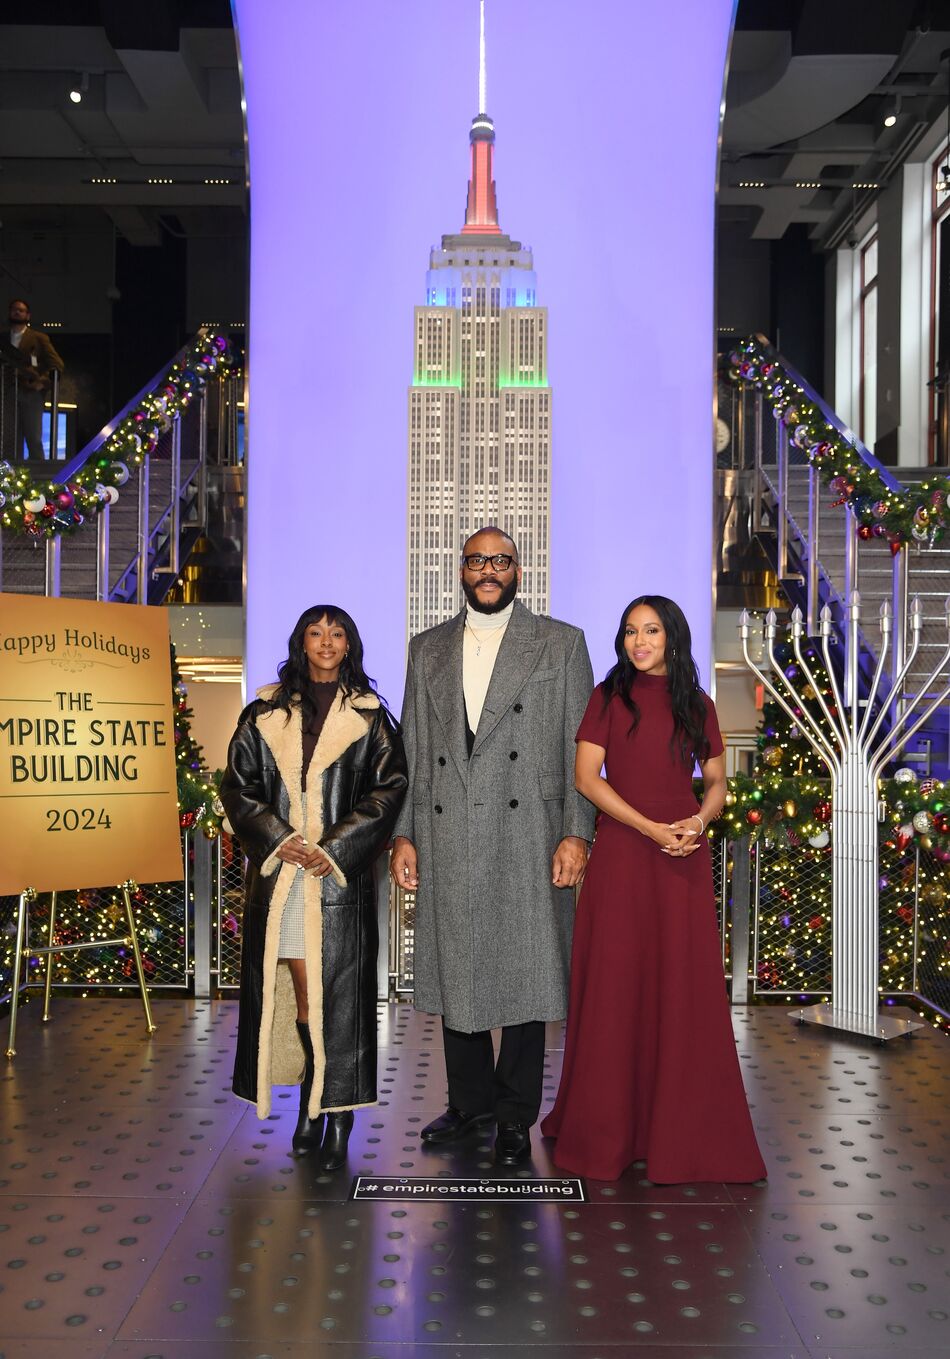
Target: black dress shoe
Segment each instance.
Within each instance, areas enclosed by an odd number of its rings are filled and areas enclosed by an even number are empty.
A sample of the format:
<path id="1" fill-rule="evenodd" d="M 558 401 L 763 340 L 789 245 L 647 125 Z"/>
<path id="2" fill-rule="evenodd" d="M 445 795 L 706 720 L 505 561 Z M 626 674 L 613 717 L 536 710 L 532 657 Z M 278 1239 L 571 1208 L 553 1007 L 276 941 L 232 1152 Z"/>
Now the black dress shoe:
<path id="1" fill-rule="evenodd" d="M 332 1112 L 326 1114 L 326 1129 L 319 1160 L 321 1170 L 332 1171 L 341 1168 L 346 1162 L 349 1135 L 354 1123 L 354 1115 L 352 1110 Z"/>
<path id="2" fill-rule="evenodd" d="M 460 1139 L 480 1126 L 493 1121 L 494 1116 L 490 1111 L 471 1115 L 450 1105 L 444 1114 L 435 1119 L 421 1131 L 422 1142 L 432 1145 L 452 1142 Z"/>
<path id="3" fill-rule="evenodd" d="M 321 1113 L 314 1120 L 309 1117 L 308 1108 L 314 1077 L 314 1056 L 308 1023 L 297 1021 L 297 1028 L 305 1054 L 305 1071 L 300 1090 L 298 1119 L 292 1139 L 292 1151 L 298 1155 L 304 1155 L 320 1147 L 324 1127 L 324 1117 Z"/>
<path id="4" fill-rule="evenodd" d="M 523 1123 L 499 1121 L 495 1147 L 495 1162 L 501 1165 L 515 1165 L 528 1158 L 531 1150 L 529 1125 Z"/>

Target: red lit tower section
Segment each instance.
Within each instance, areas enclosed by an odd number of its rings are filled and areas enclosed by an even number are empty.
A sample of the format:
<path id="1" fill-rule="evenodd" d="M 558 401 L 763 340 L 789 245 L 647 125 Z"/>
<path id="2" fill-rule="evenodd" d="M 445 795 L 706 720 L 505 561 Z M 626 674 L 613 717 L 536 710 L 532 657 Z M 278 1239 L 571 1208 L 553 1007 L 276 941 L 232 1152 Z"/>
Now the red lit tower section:
<path id="1" fill-rule="evenodd" d="M 471 153 L 471 177 L 469 181 L 465 218 L 462 234 L 489 235 L 500 235 L 493 167 L 494 129 L 490 118 L 481 112 L 473 121 L 470 133 Z"/>

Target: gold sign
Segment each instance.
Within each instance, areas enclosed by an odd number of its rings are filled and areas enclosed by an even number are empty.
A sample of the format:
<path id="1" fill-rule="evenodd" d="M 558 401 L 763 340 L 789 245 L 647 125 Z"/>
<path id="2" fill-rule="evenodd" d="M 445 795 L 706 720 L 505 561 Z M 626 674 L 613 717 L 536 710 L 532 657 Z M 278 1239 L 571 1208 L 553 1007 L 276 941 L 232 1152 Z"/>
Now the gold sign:
<path id="1" fill-rule="evenodd" d="M 40 892 L 121 883 L 178 880 L 183 877 L 178 812 L 168 619 L 165 608 L 0 593 L 0 894 L 18 894 L 29 886 Z"/>

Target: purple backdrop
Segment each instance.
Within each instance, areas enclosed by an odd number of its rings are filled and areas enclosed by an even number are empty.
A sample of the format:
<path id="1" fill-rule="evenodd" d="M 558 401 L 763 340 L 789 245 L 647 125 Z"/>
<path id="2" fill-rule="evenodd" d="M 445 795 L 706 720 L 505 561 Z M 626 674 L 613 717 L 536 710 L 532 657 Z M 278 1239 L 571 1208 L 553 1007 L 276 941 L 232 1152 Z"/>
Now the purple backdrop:
<path id="1" fill-rule="evenodd" d="M 234 0 L 243 65 L 251 174 L 250 437 L 248 506 L 247 677 L 250 690 L 273 677 L 293 621 L 308 603 L 330 598 L 353 612 L 365 637 L 368 668 L 394 706 L 400 702 L 404 667 L 407 390 L 411 377 L 413 305 L 423 302 L 428 246 L 462 224 L 468 166 L 468 127 L 477 107 L 477 0 L 364 0 L 320 5 L 308 0 Z M 708 676 L 711 642 L 713 258 L 714 199 L 719 111 L 734 0 L 704 0 L 683 6 L 612 0 L 488 0 L 488 107 L 497 131 L 495 166 L 501 229 L 534 248 L 539 303 L 550 308 L 550 375 L 553 393 L 552 613 L 584 627 L 598 677 L 607 666 L 620 611 L 630 597 L 648 589 L 677 597 L 691 620 L 699 665 Z"/>

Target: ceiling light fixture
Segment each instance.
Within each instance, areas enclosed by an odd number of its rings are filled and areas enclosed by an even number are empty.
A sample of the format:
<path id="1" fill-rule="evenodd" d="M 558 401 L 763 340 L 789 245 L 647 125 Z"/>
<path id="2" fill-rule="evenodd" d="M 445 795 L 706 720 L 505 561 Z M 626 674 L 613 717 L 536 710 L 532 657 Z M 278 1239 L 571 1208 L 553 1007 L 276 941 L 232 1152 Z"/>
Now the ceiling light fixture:
<path id="1" fill-rule="evenodd" d="M 68 98 L 73 104 L 77 104 L 81 103 L 84 95 L 88 92 L 89 84 L 89 76 L 88 72 L 82 72 L 77 82 L 68 90 Z"/>

